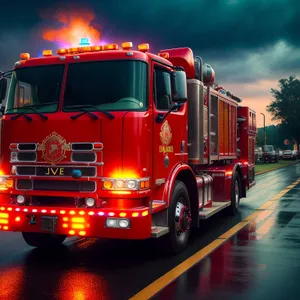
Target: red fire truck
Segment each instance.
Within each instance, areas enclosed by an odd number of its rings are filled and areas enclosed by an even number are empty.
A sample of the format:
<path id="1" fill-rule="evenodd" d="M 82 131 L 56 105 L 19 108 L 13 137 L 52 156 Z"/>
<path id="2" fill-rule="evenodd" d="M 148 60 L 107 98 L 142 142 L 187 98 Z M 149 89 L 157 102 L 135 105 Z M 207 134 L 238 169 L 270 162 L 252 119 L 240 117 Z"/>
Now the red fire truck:
<path id="1" fill-rule="evenodd" d="M 60 244 L 69 236 L 75 236 L 132 239 L 162 238 L 164 247 L 174 253 L 180 252 L 187 246 L 191 227 L 198 227 L 200 219 L 206 219 L 224 209 L 233 214 L 237 213 L 241 197 L 246 197 L 247 190 L 255 183 L 254 174 L 255 112 L 249 108 L 240 106 L 241 99 L 214 84 L 215 73 L 211 66 L 205 63 L 188 48 L 163 49 L 157 55 L 149 53 L 149 44 L 142 44 L 134 51 L 131 42 L 124 42 L 120 48 L 115 44 L 59 49 L 54 56 L 51 50 L 45 50 L 42 57 L 33 58 L 27 53 L 22 53 L 11 74 L 10 82 L 2 117 L 1 141 L 0 214 L 0 230 L 22 232 L 25 242 L 34 247 L 48 247 Z"/>

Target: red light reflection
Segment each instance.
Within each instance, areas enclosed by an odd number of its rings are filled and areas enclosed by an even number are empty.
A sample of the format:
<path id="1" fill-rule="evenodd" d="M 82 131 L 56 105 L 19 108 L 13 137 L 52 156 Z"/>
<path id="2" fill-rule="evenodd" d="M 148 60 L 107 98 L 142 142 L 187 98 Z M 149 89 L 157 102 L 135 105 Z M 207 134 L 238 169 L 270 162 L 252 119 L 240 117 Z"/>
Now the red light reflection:
<path id="1" fill-rule="evenodd" d="M 24 273 L 23 267 L 19 266 L 14 266 L 16 267 L 11 267 L 8 269 L 2 269 L 1 267 L 0 278 L 1 285 L 0 294 L 0 299 L 21 299 L 22 293 L 23 280 L 24 276 L 23 277 Z"/>
<path id="2" fill-rule="evenodd" d="M 67 272 L 62 276 L 58 287 L 58 299 L 65 300 L 82 300 L 95 299 L 104 300 L 109 299 L 108 288 L 105 280 L 101 277 L 99 275 L 86 272 L 79 270 L 72 270 L 74 271 Z"/>

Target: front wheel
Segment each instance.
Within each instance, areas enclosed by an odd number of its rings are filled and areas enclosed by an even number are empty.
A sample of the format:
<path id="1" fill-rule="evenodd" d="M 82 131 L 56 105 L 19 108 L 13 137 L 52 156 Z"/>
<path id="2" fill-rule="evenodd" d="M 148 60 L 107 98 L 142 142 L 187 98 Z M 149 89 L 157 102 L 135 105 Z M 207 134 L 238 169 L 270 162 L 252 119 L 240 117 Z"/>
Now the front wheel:
<path id="1" fill-rule="evenodd" d="M 239 207 L 241 195 L 241 180 L 239 175 L 238 172 L 235 172 L 233 178 L 232 177 L 231 194 L 231 204 L 229 208 L 229 211 L 231 215 L 233 215 L 237 214 Z"/>
<path id="2" fill-rule="evenodd" d="M 67 237 L 68 236 L 62 235 L 55 235 L 43 233 L 22 232 L 23 237 L 26 243 L 30 246 L 38 248 L 47 248 L 56 247 L 62 244 Z"/>
<path id="3" fill-rule="evenodd" d="M 182 181 L 177 180 L 175 183 L 169 210 L 168 220 L 170 233 L 164 237 L 166 241 L 162 244 L 167 253 L 173 254 L 177 254 L 183 251 L 187 247 L 189 239 L 190 234 L 191 216 L 191 208 L 190 201 L 187 189 L 185 185 Z"/>

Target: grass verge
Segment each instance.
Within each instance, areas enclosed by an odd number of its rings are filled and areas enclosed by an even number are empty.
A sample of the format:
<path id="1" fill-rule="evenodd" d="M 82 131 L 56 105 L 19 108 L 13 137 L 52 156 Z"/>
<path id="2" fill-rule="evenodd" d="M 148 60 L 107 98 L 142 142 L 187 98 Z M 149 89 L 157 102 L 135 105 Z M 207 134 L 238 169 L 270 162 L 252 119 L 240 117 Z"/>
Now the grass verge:
<path id="1" fill-rule="evenodd" d="M 281 160 L 277 163 L 271 163 L 261 164 L 255 165 L 255 175 L 259 175 L 268 172 L 284 167 L 298 163 L 300 161 L 286 160 L 288 161 Z"/>

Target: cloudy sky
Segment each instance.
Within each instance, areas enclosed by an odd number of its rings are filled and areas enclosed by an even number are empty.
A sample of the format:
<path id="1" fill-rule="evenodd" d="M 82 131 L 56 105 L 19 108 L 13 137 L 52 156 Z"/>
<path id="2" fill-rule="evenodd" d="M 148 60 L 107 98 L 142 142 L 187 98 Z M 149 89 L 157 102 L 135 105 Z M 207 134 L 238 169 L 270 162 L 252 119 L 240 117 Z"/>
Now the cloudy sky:
<path id="1" fill-rule="evenodd" d="M 195 55 L 199 55 L 215 69 L 217 82 L 238 96 L 244 99 L 244 104 L 252 107 L 258 112 L 258 125 L 262 126 L 263 117 L 259 113 L 265 113 L 265 108 L 271 100 L 270 88 L 276 88 L 278 80 L 294 74 L 298 77 L 300 69 L 300 1 L 296 0 L 137 0 L 126 1 L 122 0 L 101 0 L 71 1 L 72 5 L 67 4 L 69 0 L 60 1 L 46 0 L 42 1 L 26 0 L 20 10 L 13 1 L 4 1 L 1 7 L 0 32 L 0 70 L 10 69 L 18 58 L 21 52 L 30 52 L 32 56 L 40 55 L 42 49 L 56 49 L 62 45 L 62 38 L 66 31 L 62 31 L 61 27 L 68 26 L 67 18 L 72 14 L 77 21 L 82 13 L 84 26 L 86 22 L 92 24 L 93 28 L 89 27 L 91 34 L 102 41 L 111 42 L 132 41 L 136 44 L 142 42 L 148 42 L 153 52 L 157 52 L 165 48 L 187 46 L 191 47 Z M 271 125 L 271 118 L 267 113 L 266 123 Z M 65 41 L 71 40 L 69 35 Z"/>

